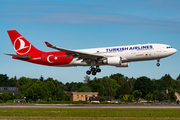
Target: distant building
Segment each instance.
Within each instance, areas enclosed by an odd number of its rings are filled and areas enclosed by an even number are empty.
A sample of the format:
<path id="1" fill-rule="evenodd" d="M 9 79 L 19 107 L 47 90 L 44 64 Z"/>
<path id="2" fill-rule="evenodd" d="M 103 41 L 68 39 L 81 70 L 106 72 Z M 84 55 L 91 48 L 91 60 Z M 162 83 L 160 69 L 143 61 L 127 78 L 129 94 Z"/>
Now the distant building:
<path id="1" fill-rule="evenodd" d="M 102 97 L 90 97 L 89 100 L 90 102 L 94 102 L 99 103 L 99 99 L 101 98 L 105 98 L 105 102 L 111 103 L 110 102 L 112 101 L 110 96 L 106 96 Z"/>
<path id="2" fill-rule="evenodd" d="M 19 88 L 17 87 L 0 87 L 0 94 L 4 93 L 5 92 L 10 92 L 14 94 L 12 95 L 18 94 L 16 93 L 20 93 Z"/>
<path id="3" fill-rule="evenodd" d="M 148 101 L 144 99 L 139 99 L 139 103 L 147 103 Z"/>
<path id="4" fill-rule="evenodd" d="M 74 101 L 89 101 L 89 98 L 92 97 L 97 97 L 98 93 L 99 92 L 72 92 L 71 96 L 71 100 Z"/>
<path id="5" fill-rule="evenodd" d="M 67 95 L 72 95 L 73 92 L 78 92 L 76 91 L 65 91 L 63 92 Z"/>

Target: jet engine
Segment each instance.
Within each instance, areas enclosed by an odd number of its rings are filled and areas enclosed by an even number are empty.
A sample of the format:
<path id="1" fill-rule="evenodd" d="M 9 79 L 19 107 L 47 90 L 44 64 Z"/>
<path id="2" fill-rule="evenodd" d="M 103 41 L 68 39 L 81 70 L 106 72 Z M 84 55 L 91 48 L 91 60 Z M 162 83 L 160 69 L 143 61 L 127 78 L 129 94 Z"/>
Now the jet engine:
<path id="1" fill-rule="evenodd" d="M 122 65 L 118 65 L 115 67 L 128 67 L 129 65 L 129 63 L 127 62 L 123 63 L 120 64 Z"/>
<path id="2" fill-rule="evenodd" d="M 120 57 L 109 57 L 107 58 L 102 61 L 104 64 L 116 66 L 117 65 L 121 65 L 122 61 Z"/>
<path id="3" fill-rule="evenodd" d="M 97 63 L 99 63 L 103 64 L 110 65 L 118 67 L 128 67 L 129 65 L 129 63 L 128 62 L 124 63 L 122 63 L 122 58 L 120 57 L 106 57 L 108 58 L 104 58 Z"/>

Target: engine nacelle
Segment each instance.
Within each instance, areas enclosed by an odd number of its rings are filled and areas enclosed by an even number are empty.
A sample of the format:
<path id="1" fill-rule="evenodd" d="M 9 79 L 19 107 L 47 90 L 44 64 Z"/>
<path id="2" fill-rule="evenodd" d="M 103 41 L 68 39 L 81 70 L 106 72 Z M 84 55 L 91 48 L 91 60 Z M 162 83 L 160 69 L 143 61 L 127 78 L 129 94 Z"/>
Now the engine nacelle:
<path id="1" fill-rule="evenodd" d="M 118 67 L 128 67 L 129 65 L 129 63 L 128 62 L 122 63 L 122 58 L 120 57 L 109 57 L 107 58 L 103 58 L 102 60 L 98 61 L 98 63 L 103 64 L 110 65 Z"/>
<path id="2" fill-rule="evenodd" d="M 116 66 L 121 65 L 122 61 L 120 57 L 109 57 L 107 58 L 102 61 L 103 63 L 104 64 Z"/>
<path id="3" fill-rule="evenodd" d="M 120 63 L 122 64 L 115 67 L 128 67 L 129 65 L 129 63 L 127 62 L 123 63 Z"/>

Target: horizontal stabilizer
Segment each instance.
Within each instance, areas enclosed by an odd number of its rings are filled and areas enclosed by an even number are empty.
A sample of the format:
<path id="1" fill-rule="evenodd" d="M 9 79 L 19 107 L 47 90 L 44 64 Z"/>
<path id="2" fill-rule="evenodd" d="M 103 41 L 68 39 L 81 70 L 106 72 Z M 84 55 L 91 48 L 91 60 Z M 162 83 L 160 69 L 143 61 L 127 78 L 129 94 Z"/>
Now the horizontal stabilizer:
<path id="1" fill-rule="evenodd" d="M 28 55 L 22 56 L 11 54 L 6 54 L 4 55 L 14 56 L 21 59 L 28 60 L 30 59 L 30 56 Z"/>

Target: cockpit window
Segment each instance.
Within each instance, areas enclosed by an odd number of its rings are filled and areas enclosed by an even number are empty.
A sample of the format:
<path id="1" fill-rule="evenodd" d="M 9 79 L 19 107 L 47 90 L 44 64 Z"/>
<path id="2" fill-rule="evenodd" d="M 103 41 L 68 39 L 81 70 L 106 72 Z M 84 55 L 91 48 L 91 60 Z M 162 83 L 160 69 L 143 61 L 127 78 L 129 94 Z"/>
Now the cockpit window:
<path id="1" fill-rule="evenodd" d="M 167 49 L 172 48 L 171 46 L 168 46 Z"/>

